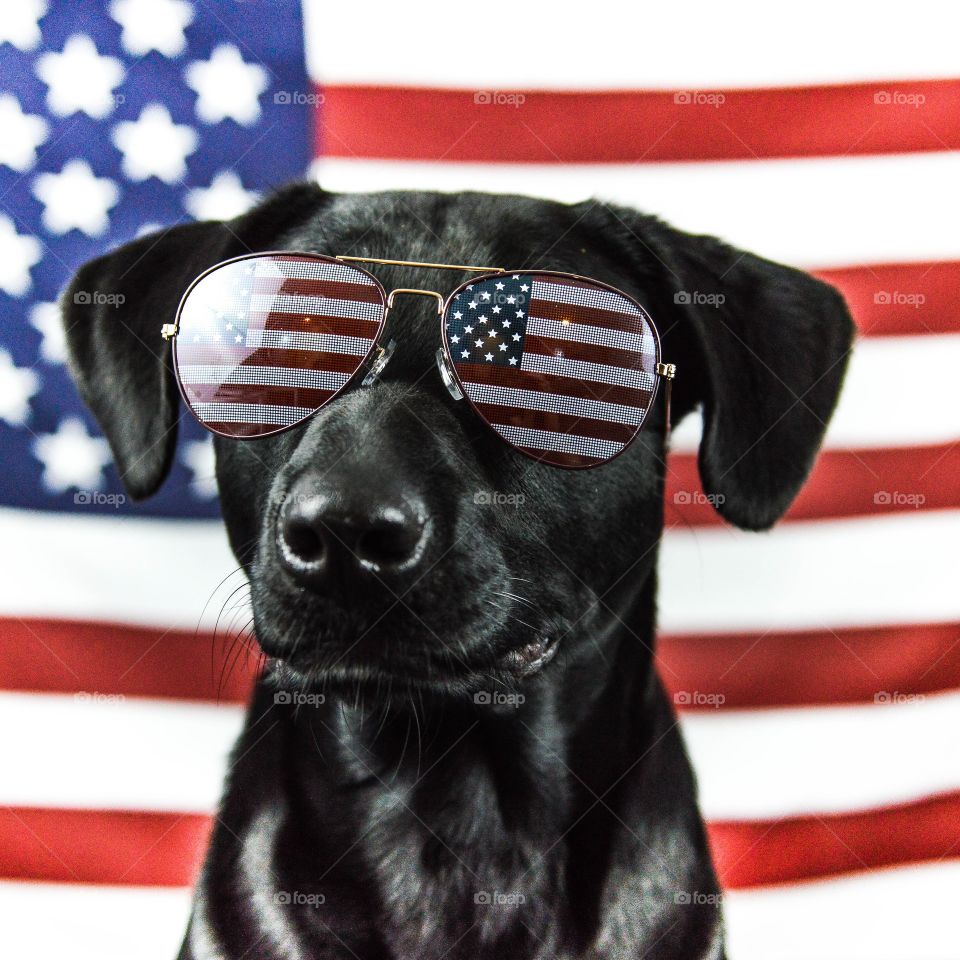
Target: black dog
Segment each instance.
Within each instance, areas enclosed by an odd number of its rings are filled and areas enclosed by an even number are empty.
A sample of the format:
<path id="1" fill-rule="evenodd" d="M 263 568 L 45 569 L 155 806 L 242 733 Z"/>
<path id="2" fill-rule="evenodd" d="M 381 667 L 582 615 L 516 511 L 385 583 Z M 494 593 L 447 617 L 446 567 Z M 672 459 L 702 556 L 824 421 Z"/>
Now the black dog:
<path id="1" fill-rule="evenodd" d="M 257 641 L 270 659 L 239 742 L 180 958 L 470 958 L 719 958 L 724 952 L 718 890 L 682 739 L 653 665 L 657 548 L 663 525 L 664 445 L 661 410 L 625 455 L 593 471 L 566 471 L 539 464 L 510 449 L 448 394 L 433 363 L 439 335 L 434 311 L 410 297 L 390 311 L 389 332 L 399 345 L 379 384 L 353 388 L 295 430 L 251 443 L 216 439 L 219 492 L 231 545 L 249 577 Z M 160 325 L 171 321 L 184 288 L 207 266 L 251 250 L 288 249 L 411 260 L 520 265 L 597 277 L 630 293 L 648 308 L 662 334 L 665 360 L 677 363 L 674 422 L 702 403 L 706 426 L 698 460 L 705 489 L 726 519 L 744 529 L 766 529 L 786 511 L 810 469 L 838 394 L 852 337 L 851 319 L 838 292 L 809 276 L 622 208 L 475 194 L 392 193 L 340 196 L 300 184 L 229 223 L 195 223 L 142 238 L 84 267 L 63 302 L 69 347 L 80 390 L 104 428 L 128 492 L 141 499 L 159 488 L 174 454 L 179 399 Z M 421 268 L 375 267 L 385 286 L 450 290 L 461 276 Z M 303 536 L 325 560 L 305 570 L 285 562 L 278 541 Z M 72 290 L 124 293 L 123 309 L 73 304 Z M 676 292 L 723 293 L 723 305 L 698 305 Z M 489 506 L 490 491 L 516 495 L 512 504 Z"/>

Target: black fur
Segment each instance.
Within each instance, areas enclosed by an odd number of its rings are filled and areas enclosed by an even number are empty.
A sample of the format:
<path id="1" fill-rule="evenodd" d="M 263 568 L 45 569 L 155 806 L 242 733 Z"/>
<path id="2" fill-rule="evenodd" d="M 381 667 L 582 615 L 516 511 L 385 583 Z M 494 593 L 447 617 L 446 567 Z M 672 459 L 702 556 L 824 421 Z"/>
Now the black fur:
<path id="1" fill-rule="evenodd" d="M 387 326 L 399 346 L 379 385 L 351 390 L 297 429 L 255 442 L 215 441 L 222 508 L 232 547 L 249 575 L 258 643 L 272 659 L 254 695 L 208 854 L 181 958 L 622 958 L 715 958 L 723 955 L 721 911 L 689 763 L 653 663 L 657 545 L 663 528 L 664 438 L 657 410 L 627 454 L 594 471 L 565 471 L 541 465 L 511 450 L 447 393 L 434 366 L 439 324 L 428 300 L 399 298 Z M 595 277 L 630 292 L 649 309 L 662 334 L 664 360 L 677 363 L 674 421 L 702 403 L 706 422 L 699 468 L 726 519 L 748 529 L 765 529 L 786 510 L 809 470 L 839 390 L 853 329 L 836 291 L 806 275 L 625 209 L 590 203 L 569 206 L 521 197 L 416 193 L 337 195 L 297 185 L 229 224 L 196 224 L 140 240 L 83 268 L 73 288 L 125 293 L 121 311 L 63 302 L 71 355 L 82 392 L 101 422 L 131 495 L 147 496 L 161 484 L 173 454 L 178 399 L 159 325 L 171 319 L 183 289 L 204 267 L 247 250 L 277 249 L 562 270 Z M 295 585 L 277 560 L 277 517 L 293 486 L 362 503 L 413 499 L 428 523 L 429 539 L 415 576 L 392 578 L 351 570 L 318 591 Z M 398 267 L 373 267 L 385 286 L 448 290 L 461 280 L 456 273 Z M 677 292 L 725 297 L 721 306 L 684 302 Z M 478 503 L 495 491 L 523 501 L 496 505 Z"/>

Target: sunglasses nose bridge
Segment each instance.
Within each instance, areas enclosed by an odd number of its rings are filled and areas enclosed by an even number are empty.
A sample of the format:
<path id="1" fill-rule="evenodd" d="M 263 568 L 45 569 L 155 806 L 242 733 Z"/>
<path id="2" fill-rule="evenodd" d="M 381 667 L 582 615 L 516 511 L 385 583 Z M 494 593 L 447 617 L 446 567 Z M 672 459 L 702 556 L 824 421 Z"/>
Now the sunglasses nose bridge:
<path id="1" fill-rule="evenodd" d="M 424 296 L 436 299 L 437 303 L 438 314 L 442 314 L 444 303 L 444 297 L 438 292 L 429 290 L 413 288 L 396 288 L 389 293 L 387 300 L 387 310 L 392 309 L 395 297 L 402 294 L 407 295 L 411 295 Z"/>

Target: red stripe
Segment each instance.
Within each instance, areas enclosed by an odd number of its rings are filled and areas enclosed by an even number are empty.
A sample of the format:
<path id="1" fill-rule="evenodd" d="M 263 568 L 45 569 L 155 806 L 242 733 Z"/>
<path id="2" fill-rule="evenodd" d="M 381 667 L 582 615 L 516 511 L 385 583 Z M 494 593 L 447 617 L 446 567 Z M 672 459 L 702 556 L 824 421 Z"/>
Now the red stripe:
<path id="1" fill-rule="evenodd" d="M 441 161 L 559 163 L 723 160 L 955 150 L 960 147 L 960 79 L 722 91 L 722 105 L 678 103 L 674 92 L 648 91 L 559 92 L 524 91 L 521 106 L 476 102 L 476 90 L 340 85 L 322 87 L 324 102 L 316 126 L 315 155 Z M 924 97 L 922 106 L 876 103 L 876 96 L 882 93 Z"/>
<path id="2" fill-rule="evenodd" d="M 213 821 L 205 815 L 149 812 L 0 807 L 0 878 L 54 882 L 149 886 L 189 886 L 195 882 Z"/>
<path id="3" fill-rule="evenodd" d="M 539 299 L 530 302 L 529 317 L 560 322 L 570 321 L 580 324 L 635 334 L 648 333 L 646 321 L 634 313 L 619 312 L 595 307 Z"/>
<path id="4" fill-rule="evenodd" d="M 960 309 L 957 302 L 957 291 L 960 287 L 960 261 L 871 265 L 815 271 L 818 277 L 836 286 L 846 298 L 861 334 L 872 336 L 936 333 L 955 333 L 960 331 Z"/>
<path id="5" fill-rule="evenodd" d="M 177 365 L 217 365 L 282 367 L 305 370 L 313 370 L 353 374 L 364 361 L 364 355 L 342 354 L 325 351 L 271 347 L 255 348 L 193 344 L 188 342 L 177 348 Z"/>
<path id="6" fill-rule="evenodd" d="M 740 889 L 762 885 L 800 881 L 891 866 L 960 857 L 960 793 L 951 793 L 906 804 L 855 813 L 794 818 L 763 822 L 715 822 L 708 825 L 708 832 L 721 884 L 728 889 Z"/>
<path id="7" fill-rule="evenodd" d="M 926 693 L 960 688 L 960 624 L 927 625 L 873 628 L 699 636 L 663 636 L 658 639 L 657 656 L 660 674 L 672 699 L 680 692 L 723 693 L 725 708 L 784 706 L 820 703 L 874 702 L 877 693 Z M 0 675 L 7 690 L 76 694 L 80 692 L 238 702 L 246 700 L 258 662 L 255 644 L 250 640 L 251 650 L 225 636 L 78 621 L 0 619 Z"/>
<path id="8" fill-rule="evenodd" d="M 708 824 L 708 833 L 721 883 L 727 890 L 816 879 L 845 873 L 960 856 L 960 794 L 952 793 L 907 804 L 847 814 L 798 817 L 772 821 L 715 822 Z M 210 833 L 212 818 L 196 814 L 14 807 L 0 809 L 0 876 L 6 879 L 139 886 L 189 886 L 195 881 Z"/>
<path id="9" fill-rule="evenodd" d="M 457 362 L 455 366 L 458 374 L 465 383 L 475 383 L 529 390 L 614 403 L 643 408 L 649 405 L 650 391 L 600 382 L 523 370 L 496 365 L 465 362 Z"/>
<path id="10" fill-rule="evenodd" d="M 725 709 L 823 704 L 891 702 L 899 695 L 919 695 L 960 688 L 960 623 L 828 630 L 659 637 L 656 655 L 659 673 L 673 703 L 682 709 L 694 709 L 702 695 L 723 697 L 719 706 Z M 716 709 L 705 704 L 701 709 Z"/>
<path id="11" fill-rule="evenodd" d="M 786 516 L 789 521 L 874 515 L 921 509 L 947 509 L 960 507 L 960 444 L 923 447 L 848 451 L 832 450 L 821 453 L 808 480 Z M 666 525 L 695 526 L 721 524 L 720 517 L 703 495 L 695 454 L 676 454 L 669 457 L 665 501 Z"/>
<path id="12" fill-rule="evenodd" d="M 333 396 L 336 391 L 301 387 L 270 386 L 246 384 L 202 384 L 192 383 L 185 386 L 192 403 L 236 403 L 294 407 L 318 408 Z"/>
<path id="13" fill-rule="evenodd" d="M 639 428 L 635 425 L 623 424 L 613 421 L 559 413 L 528 409 L 489 403 L 475 402 L 475 406 L 493 425 L 509 425 L 527 429 L 534 429 L 586 437 L 625 444 L 632 438 Z M 546 451 L 541 450 L 537 453 L 542 457 L 546 455 Z"/>

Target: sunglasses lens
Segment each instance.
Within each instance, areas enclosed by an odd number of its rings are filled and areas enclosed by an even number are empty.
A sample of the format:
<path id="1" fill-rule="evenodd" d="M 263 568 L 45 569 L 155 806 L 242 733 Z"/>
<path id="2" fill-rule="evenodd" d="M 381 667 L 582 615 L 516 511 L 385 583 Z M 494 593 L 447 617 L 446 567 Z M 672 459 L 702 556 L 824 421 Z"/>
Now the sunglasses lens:
<path id="1" fill-rule="evenodd" d="M 231 437 L 261 437 L 300 422 L 337 394 L 354 376 L 372 350 L 384 321 L 385 305 L 381 289 L 366 273 L 344 263 L 299 255 L 275 255 L 243 259 L 219 266 L 196 282 L 181 305 L 175 348 L 176 367 L 181 387 L 192 412 L 205 427 Z"/>
<path id="2" fill-rule="evenodd" d="M 478 413 L 504 439 L 528 455 L 552 465 L 568 467 L 592 467 L 615 457 L 640 430 L 655 393 L 658 341 L 650 319 L 641 308 L 621 294 L 592 282 L 547 274 L 525 273 L 482 278 L 464 289 L 451 301 L 445 316 L 445 343 L 461 385 Z"/>

